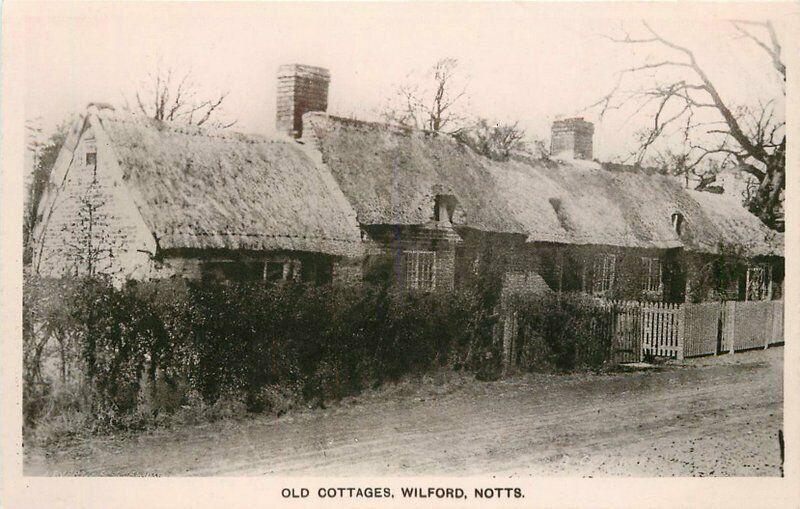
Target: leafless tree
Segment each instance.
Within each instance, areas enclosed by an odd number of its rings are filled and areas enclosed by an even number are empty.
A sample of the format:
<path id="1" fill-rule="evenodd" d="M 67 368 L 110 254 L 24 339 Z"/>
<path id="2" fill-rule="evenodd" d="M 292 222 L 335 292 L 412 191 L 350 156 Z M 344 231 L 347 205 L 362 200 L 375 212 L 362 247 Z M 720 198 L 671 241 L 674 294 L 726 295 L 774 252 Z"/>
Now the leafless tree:
<path id="1" fill-rule="evenodd" d="M 518 122 L 510 123 L 493 123 L 483 118 L 479 118 L 474 124 L 461 130 L 455 137 L 468 145 L 476 152 L 496 160 L 506 160 L 514 151 L 524 149 L 526 145 L 524 141 L 525 131 L 519 127 Z"/>
<path id="2" fill-rule="evenodd" d="M 45 136 L 40 124 L 40 119 L 29 120 L 26 124 L 27 137 L 26 148 L 30 166 L 26 177 L 24 203 L 23 230 L 23 263 L 27 264 L 32 261 L 31 236 L 38 219 L 37 214 L 39 205 L 50 177 L 50 173 L 67 135 L 68 129 L 74 118 L 70 117 L 61 122 L 49 136 Z"/>
<path id="3" fill-rule="evenodd" d="M 724 166 L 733 167 L 751 176 L 758 184 L 758 188 L 745 205 L 770 227 L 782 228 L 782 205 L 785 186 L 785 159 L 786 137 L 782 111 L 776 111 L 782 96 L 752 105 L 736 105 L 733 98 L 724 98 L 697 58 L 693 50 L 664 37 L 646 22 L 642 22 L 639 36 L 625 31 L 621 37 L 607 36 L 614 43 L 647 47 L 653 49 L 645 63 L 619 71 L 614 88 L 592 106 L 599 108 L 601 117 L 610 111 L 632 106 L 634 114 L 650 113 L 652 122 L 640 132 L 638 148 L 634 154 L 639 164 L 657 140 L 677 135 L 683 138 L 682 170 L 687 174 L 706 175 L 701 166 L 710 158 Z M 781 56 L 782 47 L 771 22 L 731 21 L 732 30 L 742 38 L 760 48 L 783 85 L 782 93 L 785 98 L 786 69 Z M 654 85 L 628 91 L 623 88 L 627 79 L 633 76 L 643 77 L 654 74 L 656 80 Z"/>
<path id="4" fill-rule="evenodd" d="M 229 94 L 228 90 L 221 92 L 209 98 L 199 98 L 198 84 L 194 80 L 191 70 L 184 72 L 178 72 L 171 68 L 162 69 L 160 63 L 153 72 L 148 73 L 148 77 L 134 94 L 133 106 L 126 98 L 126 109 L 140 113 L 157 120 L 182 122 L 188 124 L 213 126 L 219 128 L 227 128 L 236 124 L 236 120 L 231 121 L 221 120 L 222 106 Z"/>
<path id="5" fill-rule="evenodd" d="M 114 229 L 107 205 L 107 201 L 97 178 L 95 162 L 94 178 L 79 199 L 76 217 L 71 223 L 64 225 L 63 230 L 67 239 L 63 255 L 74 267 L 76 275 L 95 277 L 102 275 L 113 276 L 121 271 L 113 262 L 123 248 L 119 238 L 122 232 L 118 229 Z"/>
<path id="6" fill-rule="evenodd" d="M 435 132 L 456 133 L 462 129 L 465 117 L 458 113 L 458 108 L 466 97 L 466 86 L 458 72 L 458 60 L 453 58 L 443 58 L 435 63 L 428 71 L 421 80 L 410 79 L 398 86 L 394 96 L 383 113 L 384 119 L 390 123 Z"/>

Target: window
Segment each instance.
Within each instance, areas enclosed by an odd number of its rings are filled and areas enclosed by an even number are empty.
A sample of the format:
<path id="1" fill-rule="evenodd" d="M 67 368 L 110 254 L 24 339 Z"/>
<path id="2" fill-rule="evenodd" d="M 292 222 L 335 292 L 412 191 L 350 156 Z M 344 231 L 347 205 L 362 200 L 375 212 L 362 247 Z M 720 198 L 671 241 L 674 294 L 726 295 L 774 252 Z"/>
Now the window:
<path id="1" fill-rule="evenodd" d="M 263 277 L 263 263 L 259 262 L 227 261 L 211 261 L 203 264 L 203 273 L 204 277 L 212 279 L 235 281 L 260 281 Z"/>
<path id="2" fill-rule="evenodd" d="M 202 274 L 204 278 L 210 279 L 234 281 L 258 281 L 279 282 L 294 279 L 299 279 L 301 272 L 301 265 L 299 261 L 269 261 L 265 262 L 252 260 L 219 260 L 202 263 Z"/>
<path id="3" fill-rule="evenodd" d="M 435 253 L 430 251 L 408 251 L 404 253 L 405 284 L 407 289 L 429 291 L 435 289 Z"/>
<path id="4" fill-rule="evenodd" d="M 651 258 L 643 257 L 642 261 L 644 269 L 643 291 L 650 292 L 658 292 L 661 288 L 661 276 L 662 278 L 661 261 L 659 258 Z"/>
<path id="5" fill-rule="evenodd" d="M 671 217 L 672 226 L 674 230 L 677 235 L 681 235 L 683 230 L 684 216 L 678 212 L 674 212 Z"/>
<path id="6" fill-rule="evenodd" d="M 612 290 L 615 276 L 615 271 L 616 257 L 612 254 L 602 255 L 595 259 L 594 264 L 592 292 L 596 293 L 606 293 Z"/>
<path id="7" fill-rule="evenodd" d="M 447 222 L 452 223 L 455 210 L 458 204 L 458 201 L 455 196 L 444 194 L 435 194 L 434 209 L 434 220 L 438 222 Z"/>
<path id="8" fill-rule="evenodd" d="M 96 158 L 97 154 L 96 151 L 93 151 L 89 150 L 91 151 L 87 151 L 85 155 L 86 159 L 86 165 L 89 166 L 95 166 L 96 164 Z"/>
<path id="9" fill-rule="evenodd" d="M 746 278 L 746 289 L 745 300 L 765 300 L 770 298 L 769 291 L 771 280 L 771 267 L 764 265 L 757 265 L 748 268 Z"/>
<path id="10" fill-rule="evenodd" d="M 264 279 L 267 281 L 276 282 L 284 280 L 287 267 L 285 262 L 266 262 L 264 270 Z"/>

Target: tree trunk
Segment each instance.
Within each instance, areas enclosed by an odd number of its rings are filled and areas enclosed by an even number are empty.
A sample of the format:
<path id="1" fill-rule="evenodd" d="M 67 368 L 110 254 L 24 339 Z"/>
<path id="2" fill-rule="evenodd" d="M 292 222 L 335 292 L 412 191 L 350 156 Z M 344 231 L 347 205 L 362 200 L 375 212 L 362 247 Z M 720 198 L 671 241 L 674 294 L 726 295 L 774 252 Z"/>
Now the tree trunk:
<path id="1" fill-rule="evenodd" d="M 755 214 L 768 226 L 779 231 L 783 231 L 783 226 L 782 195 L 785 189 L 785 160 L 782 154 L 776 154 L 770 160 L 770 164 L 767 165 L 764 178 L 760 183 L 758 188 L 749 205 L 749 209 Z"/>

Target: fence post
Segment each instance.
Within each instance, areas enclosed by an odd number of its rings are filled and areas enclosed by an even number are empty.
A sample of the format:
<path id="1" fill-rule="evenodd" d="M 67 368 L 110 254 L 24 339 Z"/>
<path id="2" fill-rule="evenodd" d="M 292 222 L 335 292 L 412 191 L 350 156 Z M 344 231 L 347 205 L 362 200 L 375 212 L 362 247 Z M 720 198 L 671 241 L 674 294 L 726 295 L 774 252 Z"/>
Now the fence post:
<path id="1" fill-rule="evenodd" d="M 677 319 L 678 323 L 677 332 L 677 359 L 682 361 L 685 357 L 684 346 L 685 342 L 684 338 L 685 326 L 685 306 L 681 304 L 676 304 L 677 308 Z"/>
<path id="2" fill-rule="evenodd" d="M 503 314 L 502 333 L 502 371 L 504 375 L 508 374 L 510 366 L 511 356 L 512 327 L 513 313 L 508 307 L 503 306 L 502 316 Z"/>
<path id="3" fill-rule="evenodd" d="M 735 315 L 736 301 L 728 301 L 724 303 L 726 312 L 725 321 L 725 328 L 728 333 L 726 338 L 729 342 L 729 353 L 731 354 L 735 353 Z"/>
<path id="4" fill-rule="evenodd" d="M 764 349 L 768 349 L 773 334 L 774 326 L 774 307 L 771 301 L 767 301 L 768 305 L 767 309 L 768 319 L 768 327 L 764 327 L 766 328 L 765 334 Z"/>

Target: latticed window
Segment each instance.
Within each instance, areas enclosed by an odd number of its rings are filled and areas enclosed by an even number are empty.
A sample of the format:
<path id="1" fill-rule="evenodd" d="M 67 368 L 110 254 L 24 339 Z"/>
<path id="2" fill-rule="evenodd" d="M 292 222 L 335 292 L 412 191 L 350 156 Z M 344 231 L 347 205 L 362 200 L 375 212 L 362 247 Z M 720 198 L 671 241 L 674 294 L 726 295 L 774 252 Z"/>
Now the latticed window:
<path id="1" fill-rule="evenodd" d="M 764 300 L 769 298 L 769 289 L 771 277 L 771 267 L 762 265 L 748 267 L 746 278 L 746 300 Z"/>
<path id="2" fill-rule="evenodd" d="M 405 281 L 407 289 L 428 291 L 435 288 L 435 253 L 430 251 L 406 251 L 404 254 Z"/>
<path id="3" fill-rule="evenodd" d="M 648 258 L 646 257 L 642 259 L 644 270 L 643 290 L 653 292 L 659 291 L 661 286 L 662 273 L 661 262 L 660 258 Z"/>
<path id="4" fill-rule="evenodd" d="M 616 257 L 611 253 L 606 255 L 602 255 L 595 259 L 594 266 L 592 291 L 595 293 L 608 293 L 613 287 L 615 275 Z"/>

